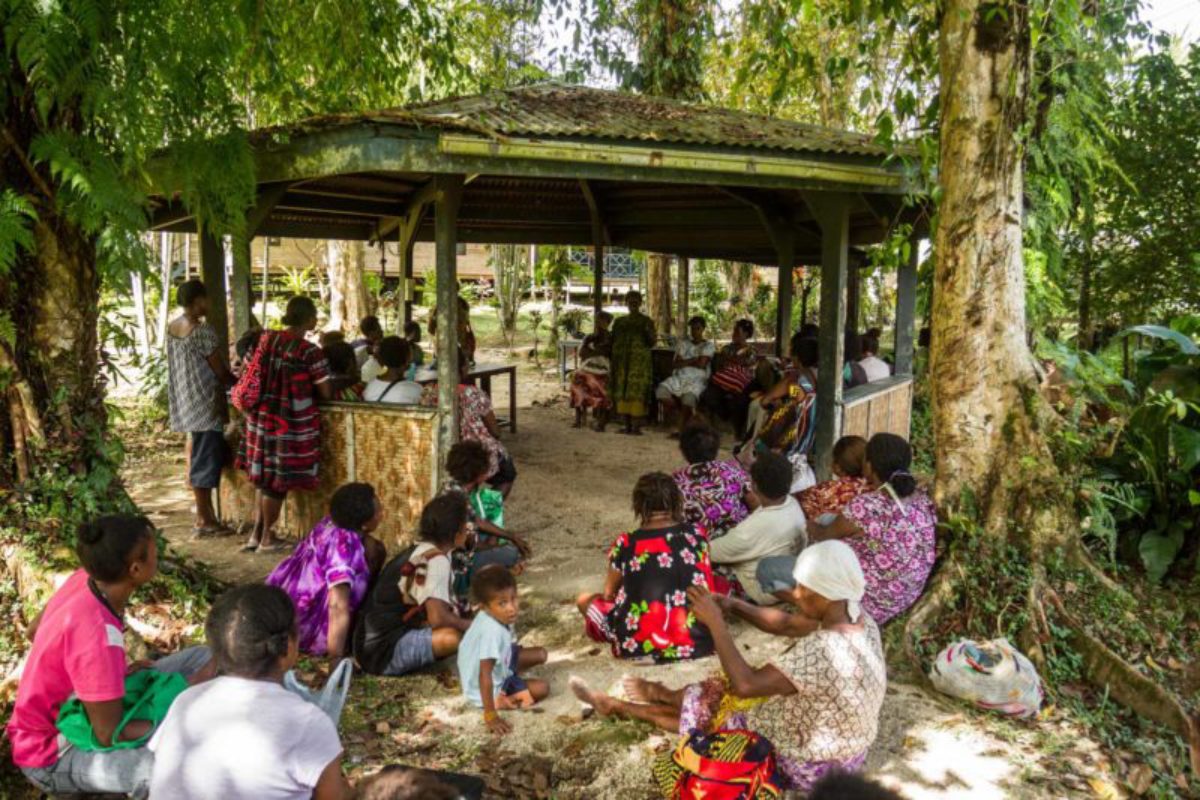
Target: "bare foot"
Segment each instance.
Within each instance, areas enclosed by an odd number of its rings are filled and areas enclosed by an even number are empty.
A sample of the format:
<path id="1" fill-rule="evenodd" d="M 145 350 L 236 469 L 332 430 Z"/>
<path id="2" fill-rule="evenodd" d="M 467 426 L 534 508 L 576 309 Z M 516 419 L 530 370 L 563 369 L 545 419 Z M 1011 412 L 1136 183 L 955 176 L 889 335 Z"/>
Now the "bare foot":
<path id="1" fill-rule="evenodd" d="M 582 679 L 576 676 L 570 676 L 569 685 L 572 691 L 581 702 L 594 708 L 597 714 L 602 717 L 608 716 L 611 712 L 613 707 L 613 699 L 604 693 L 592 691 Z"/>
<path id="2" fill-rule="evenodd" d="M 632 702 L 646 704 L 661 703 L 661 684 L 627 674 L 622 677 L 622 684 L 625 693 Z"/>

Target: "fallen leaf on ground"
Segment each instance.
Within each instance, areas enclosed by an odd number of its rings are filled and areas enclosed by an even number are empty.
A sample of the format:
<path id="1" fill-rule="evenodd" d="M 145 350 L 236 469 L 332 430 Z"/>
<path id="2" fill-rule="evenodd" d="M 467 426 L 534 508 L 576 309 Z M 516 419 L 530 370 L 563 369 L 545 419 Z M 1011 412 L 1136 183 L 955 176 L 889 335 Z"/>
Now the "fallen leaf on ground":
<path id="1" fill-rule="evenodd" d="M 1177 787 L 1186 792 L 1190 789 L 1190 785 L 1188 777 L 1182 773 L 1177 773 L 1174 778 L 1174 782 Z"/>
<path id="2" fill-rule="evenodd" d="M 375 729 L 376 733 L 381 734 L 387 734 L 391 731 L 391 727 L 389 723 L 385 721 L 381 721 L 376 724 Z"/>
<path id="3" fill-rule="evenodd" d="M 1127 776 L 1127 780 L 1134 793 L 1139 796 L 1145 794 L 1150 788 L 1154 780 L 1153 771 L 1149 765 L 1141 763 L 1134 766 L 1129 772 Z"/>
<path id="4" fill-rule="evenodd" d="M 1101 778 L 1092 778 L 1087 780 L 1096 797 L 1102 800 L 1121 800 L 1121 795 L 1118 789 L 1112 784 Z"/>

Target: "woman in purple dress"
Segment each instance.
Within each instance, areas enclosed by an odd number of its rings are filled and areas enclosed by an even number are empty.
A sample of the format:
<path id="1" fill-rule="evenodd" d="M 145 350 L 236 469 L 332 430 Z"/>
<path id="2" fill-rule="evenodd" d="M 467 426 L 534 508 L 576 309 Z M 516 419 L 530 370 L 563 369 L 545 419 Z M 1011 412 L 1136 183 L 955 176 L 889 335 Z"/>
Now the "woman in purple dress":
<path id="1" fill-rule="evenodd" d="M 291 554 L 272 571 L 265 582 L 284 590 L 295 604 L 299 646 L 304 653 L 340 658 L 348 653 L 353 614 L 363 602 L 372 579 L 379 570 L 386 556 L 385 546 L 371 535 L 383 519 L 384 510 L 372 486 L 364 483 L 349 483 L 340 487 L 331 498 L 329 515 L 321 520 Z"/>
<path id="2" fill-rule="evenodd" d="M 854 550 L 862 566 L 866 581 L 866 591 L 863 608 L 881 625 L 909 609 L 921 595 L 934 563 L 936 554 L 936 508 L 927 494 L 919 488 L 909 470 L 912 459 L 911 447 L 901 436 L 879 432 L 868 441 L 866 455 L 866 476 L 871 490 L 851 500 L 828 526 L 809 520 L 809 543 L 840 538 Z"/>
<path id="3" fill-rule="evenodd" d="M 673 478 L 683 496 L 683 521 L 704 528 L 711 540 L 722 536 L 746 517 L 757 505 L 757 499 L 751 490 L 749 476 L 736 459 L 717 460 L 720 443 L 719 433 L 707 424 L 697 423 L 685 428 L 680 439 L 680 448 L 689 465 L 674 471 Z"/>

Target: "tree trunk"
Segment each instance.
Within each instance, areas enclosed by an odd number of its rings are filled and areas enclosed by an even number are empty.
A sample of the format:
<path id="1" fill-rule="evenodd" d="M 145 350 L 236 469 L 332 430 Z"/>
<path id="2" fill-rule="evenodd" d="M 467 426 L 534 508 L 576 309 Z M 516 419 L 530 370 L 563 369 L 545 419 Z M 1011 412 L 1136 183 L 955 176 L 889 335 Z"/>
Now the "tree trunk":
<path id="1" fill-rule="evenodd" d="M 362 318 L 373 313 L 373 299 L 367 291 L 365 277 L 365 245 L 361 242 L 344 242 L 330 239 L 326 242 L 325 259 L 328 277 L 330 305 L 329 329 L 351 331 L 356 329 Z"/>
<path id="2" fill-rule="evenodd" d="M 166 338 L 171 306 L 173 302 L 171 281 L 174 234 L 163 232 L 158 235 L 159 245 L 159 281 L 161 289 L 157 322 L 157 345 L 164 353 L 166 349 Z"/>
<path id="3" fill-rule="evenodd" d="M 659 335 L 671 335 L 673 318 L 672 303 L 672 284 L 670 270 L 670 256 L 658 254 L 647 254 L 647 273 L 646 302 L 648 314 L 654 322 Z"/>

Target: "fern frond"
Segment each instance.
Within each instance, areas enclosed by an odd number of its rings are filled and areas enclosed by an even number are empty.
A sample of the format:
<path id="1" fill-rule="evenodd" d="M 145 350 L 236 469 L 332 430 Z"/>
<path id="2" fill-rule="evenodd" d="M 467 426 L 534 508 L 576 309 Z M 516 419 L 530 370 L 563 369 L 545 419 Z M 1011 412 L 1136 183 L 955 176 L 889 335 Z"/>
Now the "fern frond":
<path id="1" fill-rule="evenodd" d="M 9 189 L 0 194 L 0 277 L 7 275 L 15 264 L 18 252 L 32 252 L 34 245 L 32 225 L 37 218 L 36 212 L 29 200 Z"/>

